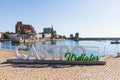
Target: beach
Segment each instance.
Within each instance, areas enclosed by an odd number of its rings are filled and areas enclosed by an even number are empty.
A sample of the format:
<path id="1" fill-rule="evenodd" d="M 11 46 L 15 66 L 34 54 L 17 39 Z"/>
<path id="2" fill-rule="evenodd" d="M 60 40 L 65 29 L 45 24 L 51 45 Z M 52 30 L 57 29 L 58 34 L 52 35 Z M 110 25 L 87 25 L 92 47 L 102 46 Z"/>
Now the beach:
<path id="1" fill-rule="evenodd" d="M 58 65 L 36 64 L 32 65 L 22 64 L 11 64 L 5 63 L 8 58 L 14 57 L 13 51 L 0 49 L 0 80 L 119 80 L 120 78 L 120 58 L 114 58 L 110 57 L 105 59 L 106 61 L 106 65 L 94 65 L 90 66 L 80 65 Z"/>

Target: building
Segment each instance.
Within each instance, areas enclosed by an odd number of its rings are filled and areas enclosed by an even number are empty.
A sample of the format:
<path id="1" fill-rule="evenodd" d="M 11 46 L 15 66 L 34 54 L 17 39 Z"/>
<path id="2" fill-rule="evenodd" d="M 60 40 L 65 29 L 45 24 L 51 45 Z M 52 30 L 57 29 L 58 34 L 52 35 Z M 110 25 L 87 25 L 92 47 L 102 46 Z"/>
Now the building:
<path id="1" fill-rule="evenodd" d="M 2 33 L 0 31 L 0 40 L 2 37 Z"/>
<path id="2" fill-rule="evenodd" d="M 79 33 L 75 33 L 75 41 L 79 41 Z"/>
<path id="3" fill-rule="evenodd" d="M 44 33 L 44 37 L 47 38 L 51 38 L 51 33 Z"/>
<path id="4" fill-rule="evenodd" d="M 2 36 L 0 32 L 0 40 Z"/>
<path id="5" fill-rule="evenodd" d="M 53 25 L 52 28 L 43 28 L 43 38 L 52 38 L 50 39 L 56 38 L 57 34 L 57 32 L 53 29 Z"/>
<path id="6" fill-rule="evenodd" d="M 73 34 L 70 34 L 70 39 L 73 40 L 74 38 Z"/>
<path id="7" fill-rule="evenodd" d="M 12 40 L 13 39 L 17 37 L 17 34 L 15 33 L 9 33 L 8 36 L 8 38 Z"/>
<path id="8" fill-rule="evenodd" d="M 42 34 L 38 33 L 35 33 L 37 34 L 33 37 L 37 40 L 43 39 L 42 38 Z"/>
<path id="9" fill-rule="evenodd" d="M 18 42 L 22 40 L 22 38 L 17 36 L 19 35 L 15 33 L 11 33 L 13 34 L 9 34 L 9 39 L 13 42 Z"/>
<path id="10" fill-rule="evenodd" d="M 4 39 L 4 36 L 5 32 L 0 32 L 0 39 Z"/>
<path id="11" fill-rule="evenodd" d="M 43 28 L 43 33 L 52 33 L 53 29 L 54 28 Z"/>
<path id="12" fill-rule="evenodd" d="M 36 33 L 36 31 L 35 31 L 33 26 L 26 24 L 22 24 L 22 22 L 17 22 L 16 26 L 15 27 L 15 32 L 18 34 L 31 33 Z"/>

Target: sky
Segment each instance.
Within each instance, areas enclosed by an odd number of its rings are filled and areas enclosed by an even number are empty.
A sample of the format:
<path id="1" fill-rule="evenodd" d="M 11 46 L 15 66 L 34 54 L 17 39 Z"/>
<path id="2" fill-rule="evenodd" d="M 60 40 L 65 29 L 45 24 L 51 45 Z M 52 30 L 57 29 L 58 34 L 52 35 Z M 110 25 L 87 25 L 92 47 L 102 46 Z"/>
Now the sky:
<path id="1" fill-rule="evenodd" d="M 42 32 L 43 30 L 43 28 L 45 28 L 53 26 L 54 28 L 57 32 L 58 33 L 56 34 L 69 36 L 70 34 L 74 34 L 77 32 L 78 32 L 80 37 L 120 37 L 120 0 L 0 0 L 0 32 L 5 32 L 7 31 L 11 32 L 15 32 L 15 26 L 18 20 L 23 22 L 23 24 L 29 24 L 33 26 L 35 28 L 36 32 Z"/>

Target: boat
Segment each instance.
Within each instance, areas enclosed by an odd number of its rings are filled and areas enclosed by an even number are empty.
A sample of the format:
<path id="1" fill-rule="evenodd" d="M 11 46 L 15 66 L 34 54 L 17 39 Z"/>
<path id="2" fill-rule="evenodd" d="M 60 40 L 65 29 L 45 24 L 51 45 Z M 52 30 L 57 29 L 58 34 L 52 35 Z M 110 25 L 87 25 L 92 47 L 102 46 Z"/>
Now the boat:
<path id="1" fill-rule="evenodd" d="M 120 44 L 120 42 L 118 41 L 111 41 L 111 44 Z"/>

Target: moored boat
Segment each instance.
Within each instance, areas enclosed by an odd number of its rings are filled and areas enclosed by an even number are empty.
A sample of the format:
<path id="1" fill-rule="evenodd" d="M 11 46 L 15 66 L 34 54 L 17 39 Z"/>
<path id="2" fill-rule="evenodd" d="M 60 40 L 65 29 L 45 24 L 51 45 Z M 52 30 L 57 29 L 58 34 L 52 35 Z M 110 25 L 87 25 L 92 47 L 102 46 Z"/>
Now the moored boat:
<path id="1" fill-rule="evenodd" d="M 118 41 L 111 41 L 111 44 L 120 44 L 120 42 Z"/>

